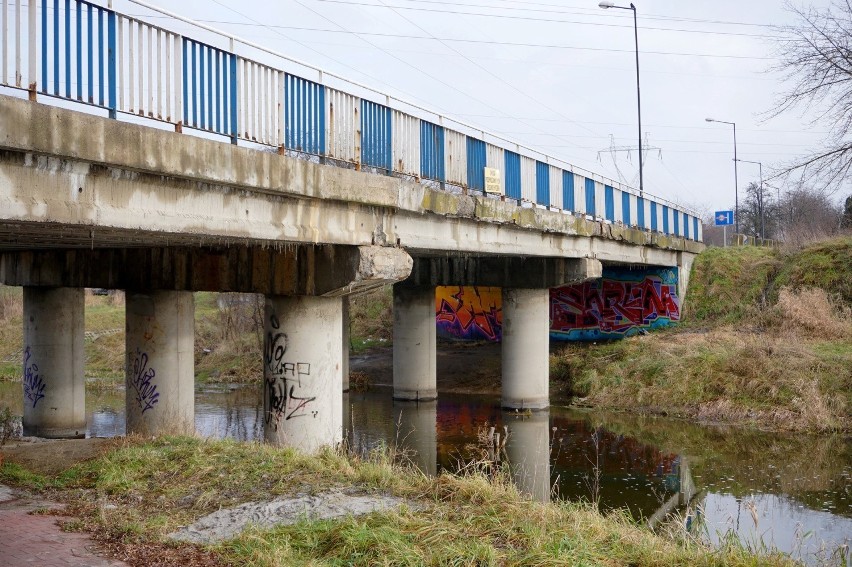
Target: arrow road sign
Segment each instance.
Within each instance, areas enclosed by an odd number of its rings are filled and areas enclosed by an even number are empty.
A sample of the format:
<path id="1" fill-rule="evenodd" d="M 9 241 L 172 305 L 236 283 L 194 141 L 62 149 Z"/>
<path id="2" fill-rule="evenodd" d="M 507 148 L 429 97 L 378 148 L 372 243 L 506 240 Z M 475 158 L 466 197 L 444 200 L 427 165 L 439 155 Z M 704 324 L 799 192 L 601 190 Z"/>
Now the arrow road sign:
<path id="1" fill-rule="evenodd" d="M 725 226 L 734 224 L 734 211 L 730 210 L 725 211 L 717 211 L 714 213 L 715 225 L 718 226 Z"/>

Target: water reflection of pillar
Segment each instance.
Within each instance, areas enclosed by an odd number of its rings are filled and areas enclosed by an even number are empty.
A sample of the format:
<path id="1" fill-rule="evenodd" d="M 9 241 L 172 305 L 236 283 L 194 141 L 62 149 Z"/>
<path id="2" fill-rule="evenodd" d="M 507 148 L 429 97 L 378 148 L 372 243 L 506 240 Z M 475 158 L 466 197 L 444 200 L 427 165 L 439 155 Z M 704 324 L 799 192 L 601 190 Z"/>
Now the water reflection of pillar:
<path id="1" fill-rule="evenodd" d="M 506 450 L 514 481 L 519 490 L 540 502 L 550 501 L 551 486 L 550 477 L 549 410 L 541 410 L 522 416 L 513 411 L 503 411 L 503 423 L 508 426 L 509 433 Z"/>
<path id="2" fill-rule="evenodd" d="M 348 392 L 350 388 L 349 380 L 350 370 L 349 366 L 350 350 L 350 312 L 349 297 L 345 295 L 342 299 L 342 356 L 341 360 L 342 378 L 342 391 Z"/>
<path id="3" fill-rule="evenodd" d="M 436 431 L 437 415 L 437 400 L 414 402 L 396 400 L 393 405 L 397 442 L 402 449 L 408 450 L 411 461 L 426 474 L 433 476 L 437 474 L 437 435 Z"/>
<path id="4" fill-rule="evenodd" d="M 352 409 L 350 403 L 350 394 L 348 390 L 344 390 L 342 397 L 342 417 L 343 437 L 345 444 L 351 444 L 353 438 L 354 430 L 352 419 Z"/>

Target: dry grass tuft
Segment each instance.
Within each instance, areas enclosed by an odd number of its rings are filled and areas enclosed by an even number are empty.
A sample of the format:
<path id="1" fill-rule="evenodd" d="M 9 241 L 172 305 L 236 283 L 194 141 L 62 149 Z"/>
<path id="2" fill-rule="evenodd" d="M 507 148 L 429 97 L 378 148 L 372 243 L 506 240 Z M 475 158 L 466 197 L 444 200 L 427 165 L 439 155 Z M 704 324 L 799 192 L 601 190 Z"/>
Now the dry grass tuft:
<path id="1" fill-rule="evenodd" d="M 788 287 L 783 287 L 779 293 L 777 307 L 783 319 L 784 326 L 794 326 L 806 332 L 812 337 L 830 339 L 852 337 L 852 309 L 843 305 L 821 288 L 808 287 L 798 290 L 794 290 Z"/>

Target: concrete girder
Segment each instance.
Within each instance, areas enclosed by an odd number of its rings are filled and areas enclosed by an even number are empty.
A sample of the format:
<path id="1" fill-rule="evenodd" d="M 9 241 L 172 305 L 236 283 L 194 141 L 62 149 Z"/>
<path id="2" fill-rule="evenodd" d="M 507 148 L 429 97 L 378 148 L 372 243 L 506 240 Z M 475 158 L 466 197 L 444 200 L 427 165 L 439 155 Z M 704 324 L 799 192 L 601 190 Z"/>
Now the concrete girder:
<path id="1" fill-rule="evenodd" d="M 95 287 L 111 289 L 198 291 L 227 291 L 273 295 L 299 295 L 338 296 L 365 290 L 405 279 L 410 273 L 412 261 L 406 252 L 398 248 L 372 246 L 285 245 L 281 249 L 237 246 L 224 248 L 146 248 L 13 251 L 0 253 L 0 282 L 6 285 L 50 287 Z"/>
<path id="2" fill-rule="evenodd" d="M 430 287 L 441 286 L 482 286 L 529 289 L 538 289 L 551 288 L 602 277 L 602 266 L 600 261 L 589 258 L 560 258 L 493 256 L 457 256 L 455 257 L 419 257 L 414 259 L 414 265 L 409 277 L 397 285 L 402 286 Z"/>

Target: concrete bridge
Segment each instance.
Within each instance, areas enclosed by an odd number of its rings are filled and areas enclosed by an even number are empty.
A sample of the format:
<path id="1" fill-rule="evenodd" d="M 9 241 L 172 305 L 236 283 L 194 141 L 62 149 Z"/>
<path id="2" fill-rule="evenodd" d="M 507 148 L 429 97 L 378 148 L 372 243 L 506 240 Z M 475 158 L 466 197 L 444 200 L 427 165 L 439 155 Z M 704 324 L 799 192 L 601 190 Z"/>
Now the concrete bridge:
<path id="1" fill-rule="evenodd" d="M 387 96 L 382 105 L 374 92 L 351 93 L 303 78 L 239 54 L 232 36 L 226 50 L 92 3 L 74 0 L 64 12 L 35 1 L 4 4 L 3 22 L 17 21 L 17 34 L 4 33 L 0 104 L 0 283 L 24 287 L 24 428 L 30 434 L 68 438 L 85 434 L 83 327 L 84 287 L 126 290 L 126 404 L 128 433 L 190 432 L 194 429 L 193 291 L 252 292 L 266 295 L 264 365 L 265 439 L 310 450 L 339 441 L 342 430 L 341 394 L 348 382 L 348 295 L 394 283 L 394 397 L 404 400 L 435 399 L 435 285 L 483 285 L 503 288 L 503 407 L 537 409 L 548 407 L 549 288 L 600 278 L 603 265 L 677 267 L 679 295 L 683 297 L 693 256 L 702 249 L 700 222 L 692 212 L 459 123 L 452 130 L 445 119 L 405 113 Z M 6 43 L 18 54 L 13 81 L 7 71 Z M 82 41 L 74 48 L 74 32 L 90 35 L 87 66 Z M 145 88 L 141 62 L 137 84 L 133 63 L 147 51 Z"/>

